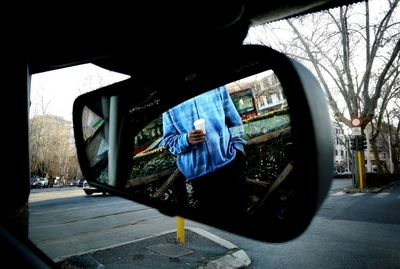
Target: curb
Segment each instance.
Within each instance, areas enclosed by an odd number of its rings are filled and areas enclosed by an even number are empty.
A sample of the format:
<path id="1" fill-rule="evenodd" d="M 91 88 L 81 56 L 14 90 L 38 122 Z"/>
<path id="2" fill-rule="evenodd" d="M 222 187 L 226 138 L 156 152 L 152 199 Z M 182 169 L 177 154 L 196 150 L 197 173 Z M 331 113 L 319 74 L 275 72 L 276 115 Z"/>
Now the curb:
<path id="1" fill-rule="evenodd" d="M 198 269 L 211 269 L 232 268 L 244 268 L 250 265 L 251 262 L 249 258 L 246 253 L 242 250 L 239 250 L 233 253 L 229 254 L 228 254 L 218 259 L 210 261 L 210 262 L 203 266 L 198 267 Z"/>
<path id="2" fill-rule="evenodd" d="M 371 190 L 371 192 L 376 193 L 383 191 L 383 190 L 399 183 L 400 183 L 400 179 L 399 181 L 395 181 L 388 184 L 382 187 Z"/>
<path id="3" fill-rule="evenodd" d="M 228 268 L 232 269 L 237 268 L 244 268 L 250 265 L 251 261 L 247 254 L 246 254 L 244 250 L 239 249 L 237 246 L 230 242 L 217 236 L 202 229 L 195 227 L 186 227 L 186 229 L 190 230 L 228 249 L 228 253 L 224 256 L 210 261 L 205 265 L 198 267 L 198 269 L 215 269 Z"/>
<path id="4" fill-rule="evenodd" d="M 369 189 L 368 188 L 363 190 L 363 192 L 370 193 L 378 193 L 392 186 L 400 183 L 400 179 L 399 181 L 395 181 L 390 183 L 386 185 L 381 187 L 377 187 Z M 353 187 L 347 188 L 343 188 L 343 191 L 346 193 L 359 193 L 360 191 L 359 189 L 352 186 Z"/>

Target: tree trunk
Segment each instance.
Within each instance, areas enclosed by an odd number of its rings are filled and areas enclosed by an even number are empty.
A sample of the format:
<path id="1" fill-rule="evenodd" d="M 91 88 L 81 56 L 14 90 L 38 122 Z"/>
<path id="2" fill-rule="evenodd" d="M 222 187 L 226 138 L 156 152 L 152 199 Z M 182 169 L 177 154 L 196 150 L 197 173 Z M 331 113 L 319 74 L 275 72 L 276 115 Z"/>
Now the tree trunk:
<path id="1" fill-rule="evenodd" d="M 382 173 L 384 172 L 383 169 L 382 164 L 379 157 L 379 153 L 376 144 L 376 139 L 371 139 L 370 142 L 371 148 L 374 156 L 376 168 L 378 173 Z"/>

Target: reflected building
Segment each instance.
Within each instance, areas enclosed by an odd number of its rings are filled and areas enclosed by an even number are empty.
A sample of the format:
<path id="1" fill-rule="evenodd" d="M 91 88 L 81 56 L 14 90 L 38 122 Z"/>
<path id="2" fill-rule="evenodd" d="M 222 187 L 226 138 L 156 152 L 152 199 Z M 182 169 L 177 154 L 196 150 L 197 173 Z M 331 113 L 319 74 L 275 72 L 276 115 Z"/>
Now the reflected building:
<path id="1" fill-rule="evenodd" d="M 243 120 L 251 117 L 261 115 L 274 110 L 278 110 L 287 107 L 287 101 L 284 94 L 283 89 L 276 75 L 271 70 L 228 84 L 227 86 L 233 101 Z"/>

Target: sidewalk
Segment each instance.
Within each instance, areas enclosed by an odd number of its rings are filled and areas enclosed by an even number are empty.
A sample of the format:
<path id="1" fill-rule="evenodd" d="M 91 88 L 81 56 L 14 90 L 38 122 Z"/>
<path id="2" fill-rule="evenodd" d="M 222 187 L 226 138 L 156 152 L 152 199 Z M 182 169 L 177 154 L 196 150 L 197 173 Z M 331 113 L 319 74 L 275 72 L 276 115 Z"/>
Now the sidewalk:
<path id="1" fill-rule="evenodd" d="M 331 186 L 330 191 L 342 190 L 342 189 L 350 187 L 353 185 L 353 179 L 351 178 L 333 178 Z"/>
<path id="2" fill-rule="evenodd" d="M 175 230 L 137 240 L 126 244 L 71 257 L 59 263 L 62 268 L 76 269 L 81 268 L 155 268 L 160 269 L 169 268 L 187 268 L 206 269 L 229 268 L 245 268 L 250 265 L 251 261 L 245 252 L 230 242 L 206 231 L 202 229 L 193 227 L 185 227 L 185 244 L 178 244 L 176 241 L 176 232 Z"/>
<path id="3" fill-rule="evenodd" d="M 331 193 L 338 191 L 342 191 L 346 193 L 358 193 L 360 192 L 360 188 L 353 186 L 353 182 L 352 184 L 353 179 L 349 178 L 351 179 L 333 179 L 331 187 L 330 192 Z M 378 193 L 396 184 L 400 184 L 400 181 L 395 181 L 393 182 L 388 184 L 384 186 L 378 187 L 365 187 L 363 188 L 363 192 L 372 193 Z"/>

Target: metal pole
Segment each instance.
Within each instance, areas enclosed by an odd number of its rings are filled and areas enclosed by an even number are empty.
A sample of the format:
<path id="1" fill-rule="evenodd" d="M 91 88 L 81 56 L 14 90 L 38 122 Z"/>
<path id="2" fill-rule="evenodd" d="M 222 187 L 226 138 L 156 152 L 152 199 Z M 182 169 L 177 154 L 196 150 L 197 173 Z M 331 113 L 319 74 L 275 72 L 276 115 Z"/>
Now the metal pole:
<path id="1" fill-rule="evenodd" d="M 180 244 L 184 244 L 185 242 L 185 237 L 184 222 L 184 218 L 179 216 L 176 217 L 177 233 L 177 242 Z"/>
<path id="2" fill-rule="evenodd" d="M 117 175 L 117 169 L 116 169 L 118 162 L 118 138 L 119 126 L 118 115 L 119 117 L 118 108 L 118 102 L 119 100 L 117 96 L 112 96 L 110 100 L 110 107 L 109 130 L 109 139 L 108 144 L 109 142 L 108 161 L 108 184 L 116 187 Z"/>
<path id="3" fill-rule="evenodd" d="M 359 180 L 360 192 L 362 192 L 363 188 L 363 172 L 362 165 L 361 161 L 362 161 L 361 151 L 357 151 L 358 163 L 359 176 Z"/>

